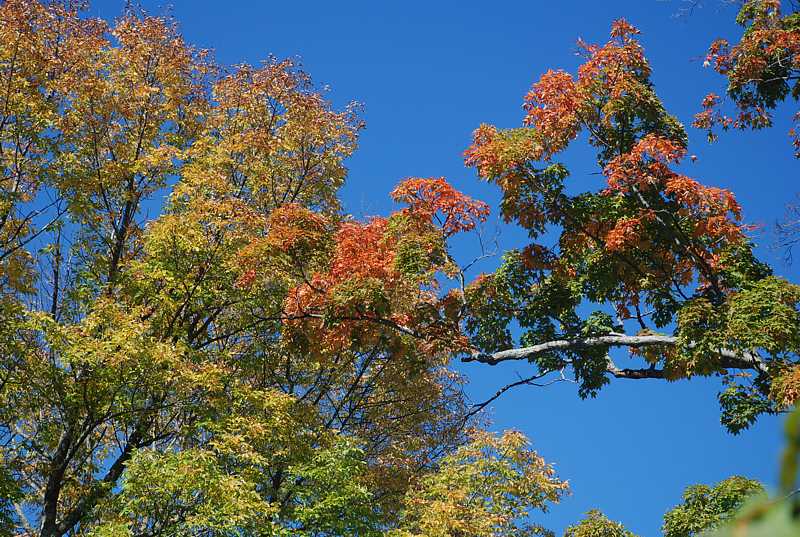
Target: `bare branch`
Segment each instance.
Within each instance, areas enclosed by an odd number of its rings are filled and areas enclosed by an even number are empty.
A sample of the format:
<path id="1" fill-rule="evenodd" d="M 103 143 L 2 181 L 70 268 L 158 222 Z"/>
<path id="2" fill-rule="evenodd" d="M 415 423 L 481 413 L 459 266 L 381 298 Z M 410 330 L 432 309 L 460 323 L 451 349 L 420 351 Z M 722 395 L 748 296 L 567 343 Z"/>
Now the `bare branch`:
<path id="1" fill-rule="evenodd" d="M 650 335 L 632 336 L 621 334 L 610 334 L 602 336 L 554 340 L 527 347 L 511 349 L 488 354 L 476 354 L 462 358 L 462 362 L 477 362 L 493 365 L 510 360 L 529 360 L 538 355 L 551 351 L 557 351 L 576 350 L 601 347 L 620 347 L 637 348 L 657 346 L 668 346 L 673 347 L 678 344 L 678 338 L 674 336 L 662 335 Z M 754 370 L 760 372 L 766 372 L 766 364 L 756 354 L 747 352 L 739 352 L 727 349 L 721 349 L 717 352 L 722 359 L 720 364 L 721 368 L 741 369 Z M 653 369 L 637 370 L 619 369 L 609 361 L 608 373 L 621 378 L 663 378 L 663 372 Z"/>
<path id="2" fill-rule="evenodd" d="M 566 378 L 562 370 L 559 378 L 543 383 L 533 382 L 546 376 L 551 372 L 540 373 L 507 385 L 498 390 L 493 396 L 483 402 L 472 405 L 472 409 L 465 415 L 464 419 L 467 420 L 481 411 L 490 404 L 496 400 L 506 392 L 516 387 L 524 385 L 543 387 L 549 386 L 558 382 L 572 382 Z"/>

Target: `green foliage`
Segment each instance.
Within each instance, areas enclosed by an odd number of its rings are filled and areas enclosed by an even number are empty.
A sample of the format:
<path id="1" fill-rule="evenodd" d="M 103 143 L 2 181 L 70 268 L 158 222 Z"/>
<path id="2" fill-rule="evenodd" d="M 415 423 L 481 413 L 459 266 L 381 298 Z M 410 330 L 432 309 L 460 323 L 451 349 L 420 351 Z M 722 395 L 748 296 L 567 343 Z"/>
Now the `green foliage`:
<path id="1" fill-rule="evenodd" d="M 121 494 L 114 499 L 113 516 L 109 522 L 101 523 L 92 533 L 96 535 L 136 535 L 149 531 L 178 536 L 195 535 L 200 532 L 212 535 L 228 535 L 237 531 L 254 532 L 268 528 L 277 510 L 261 498 L 254 485 L 243 476 L 228 473 L 217 461 L 213 452 L 200 449 L 188 449 L 173 453 L 138 452 L 131 460 L 126 471 Z"/>
<path id="2" fill-rule="evenodd" d="M 592 350 L 586 350 L 580 353 L 576 353 L 572 363 L 576 379 L 579 385 L 578 394 L 581 398 L 595 397 L 601 388 L 610 382 L 606 374 L 609 363 L 607 348 L 600 347 Z"/>
<path id="3" fill-rule="evenodd" d="M 775 402 L 766 397 L 763 392 L 756 387 L 732 383 L 727 386 L 718 396 L 720 406 L 722 411 L 720 421 L 731 433 L 736 434 L 754 424 L 760 415 L 764 414 L 775 413 L 777 409 Z"/>
<path id="4" fill-rule="evenodd" d="M 3 459 L 0 457 L 0 536 L 4 537 L 14 535 L 14 512 L 13 504 L 21 499 L 22 495 L 17 484 L 8 472 Z"/>
<path id="5" fill-rule="evenodd" d="M 595 311 L 588 316 L 584 322 L 581 331 L 582 335 L 589 337 L 590 336 L 597 336 L 609 334 L 615 330 L 614 322 L 611 316 L 605 312 Z"/>
<path id="6" fill-rule="evenodd" d="M 467 290 L 466 299 L 470 306 L 471 315 L 466 319 L 466 329 L 471 334 L 474 344 L 485 353 L 509 347 L 513 341 L 509 325 L 515 314 L 517 305 L 515 299 L 519 292 L 527 292 L 532 282 L 532 275 L 525 271 L 518 252 L 509 252 L 504 255 L 501 267 L 493 275 L 477 279 Z"/>
<path id="7" fill-rule="evenodd" d="M 702 533 L 702 537 L 793 537 L 800 534 L 800 502 L 796 488 L 798 481 L 798 460 L 800 460 L 800 408 L 796 408 L 785 422 L 786 444 L 782 460 L 780 476 L 781 496 L 769 499 L 762 497 L 747 502 L 734 517 L 729 517 L 726 524 L 713 524 L 716 528 Z"/>
<path id="8" fill-rule="evenodd" d="M 311 537 L 319 534 L 371 536 L 381 535 L 380 511 L 376 507 L 373 496 L 364 482 L 366 468 L 365 453 L 346 439 L 340 439 L 330 448 L 316 451 L 309 461 L 289 467 L 288 480 L 299 484 L 291 527 L 283 529 L 286 536 L 294 535 Z"/>
<path id="9" fill-rule="evenodd" d="M 755 496 L 765 496 L 764 488 L 760 483 L 737 476 L 723 480 L 712 487 L 705 485 L 694 485 L 687 488 L 683 494 L 683 503 L 675 507 L 665 514 L 662 529 L 665 537 L 694 537 L 701 534 L 705 530 L 712 529 L 723 525 L 735 516 L 745 503 Z"/>
<path id="10" fill-rule="evenodd" d="M 700 296 L 687 301 L 679 311 L 677 323 L 677 331 L 680 351 L 677 357 L 673 358 L 671 364 L 675 377 L 688 376 L 695 374 L 705 375 L 720 372 L 722 368 L 718 363 L 717 354 L 720 349 L 726 348 L 726 337 L 725 314 L 709 298 Z"/>
<path id="11" fill-rule="evenodd" d="M 446 245 L 443 237 L 434 226 L 421 222 L 407 214 L 399 213 L 388 219 L 388 234 L 397 240 L 394 264 L 399 273 L 413 281 L 428 281 L 438 266 L 445 264 L 447 254 Z"/>
<path id="12" fill-rule="evenodd" d="M 800 287 L 778 277 L 770 276 L 756 281 L 729 299 L 727 330 L 729 345 L 745 350 L 763 349 L 772 356 L 783 353 L 796 354 L 800 349 L 800 312 L 798 308 L 800 301 Z"/>
<path id="13" fill-rule="evenodd" d="M 378 519 L 373 507 L 371 493 L 359 482 L 364 474 L 363 452 L 343 441 L 336 445 L 316 450 L 308 460 L 288 466 L 284 478 L 296 489 L 289 512 L 283 512 L 274 500 L 260 492 L 264 490 L 263 476 L 256 465 L 233 465 L 232 454 L 219 449 L 188 449 L 172 453 L 139 452 L 128 464 L 120 494 L 106 508 L 111 515 L 109 520 L 92 529 L 92 535 L 136 535 L 150 531 L 168 535 L 228 535 L 235 534 L 288 536 L 339 535 L 378 535 Z"/>
<path id="14" fill-rule="evenodd" d="M 636 535 L 624 528 L 623 524 L 608 519 L 604 514 L 597 510 L 590 510 L 581 521 L 567 528 L 563 537 L 636 537 Z"/>

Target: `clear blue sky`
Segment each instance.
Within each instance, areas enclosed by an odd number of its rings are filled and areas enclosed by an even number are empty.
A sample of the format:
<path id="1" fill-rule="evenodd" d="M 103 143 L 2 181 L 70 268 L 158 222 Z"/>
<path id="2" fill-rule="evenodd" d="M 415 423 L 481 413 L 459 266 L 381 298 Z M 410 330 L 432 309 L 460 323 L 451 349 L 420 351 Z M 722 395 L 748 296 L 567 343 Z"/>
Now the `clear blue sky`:
<path id="1" fill-rule="evenodd" d="M 522 97 L 532 82 L 548 68 L 576 68 L 575 40 L 605 41 L 611 20 L 623 16 L 642 30 L 642 40 L 652 64 L 657 90 L 671 111 L 688 125 L 705 92 L 722 89 L 722 80 L 701 67 L 701 58 L 711 38 L 737 35 L 732 11 L 717 0 L 706 0 L 707 7 L 684 18 L 673 17 L 684 4 L 679 0 L 579 1 L 363 1 L 271 1 L 149 0 L 142 3 L 153 14 L 164 14 L 169 5 L 189 43 L 215 49 L 217 60 L 225 64 L 257 63 L 269 55 L 299 57 L 317 83 L 331 85 L 331 97 L 339 106 L 356 99 L 365 105 L 366 126 L 358 153 L 349 161 L 350 179 L 342 192 L 347 210 L 356 215 L 384 214 L 393 209 L 387 194 L 400 179 L 409 176 L 446 176 L 463 191 L 496 205 L 499 193 L 463 167 L 461 154 L 470 141 L 471 131 L 483 121 L 505 127 L 520 125 Z M 594 400 L 580 401 L 572 384 L 516 390 L 494 404 L 495 427 L 520 429 L 532 438 L 537 449 L 571 482 L 573 495 L 538 521 L 560 532 L 589 508 L 596 507 L 644 537 L 658 536 L 663 512 L 678 502 L 684 486 L 699 482 L 711 483 L 737 473 L 775 484 L 781 439 L 780 419 L 764 418 L 753 428 L 734 438 L 719 425 L 716 381 L 695 380 L 668 384 L 657 381 L 614 381 Z M 722 142 L 710 147 L 700 132 L 690 129 L 691 151 L 700 158 L 688 171 L 703 182 L 732 189 L 744 206 L 746 220 L 766 226 L 759 235 L 760 253 L 782 273 L 797 281 L 797 266 L 785 267 L 774 249 L 771 228 L 800 188 L 796 180 L 800 162 L 792 159 L 784 121 L 771 131 L 722 137 Z M 525 368 L 524 363 L 500 369 L 477 365 L 461 368 L 470 380 L 469 392 L 479 401 Z M 599 179 L 590 153 L 578 147 L 567 158 L 573 189 L 597 189 Z M 94 0 L 92 12 L 108 19 L 118 15 L 123 0 Z M 522 233 L 504 226 L 500 241 L 505 248 L 524 245 Z M 455 252 L 467 258 L 472 246 L 463 240 Z"/>

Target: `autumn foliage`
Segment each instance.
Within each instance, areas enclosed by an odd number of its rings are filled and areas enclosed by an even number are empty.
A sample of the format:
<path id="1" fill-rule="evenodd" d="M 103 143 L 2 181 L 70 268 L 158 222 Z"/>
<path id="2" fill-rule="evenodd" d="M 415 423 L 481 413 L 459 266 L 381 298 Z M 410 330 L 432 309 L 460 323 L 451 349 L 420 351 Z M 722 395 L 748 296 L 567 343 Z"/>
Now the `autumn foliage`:
<path id="1" fill-rule="evenodd" d="M 797 302 L 770 301 L 767 289 L 793 296 L 797 287 L 770 275 L 770 269 L 755 259 L 741 207 L 730 191 L 701 183 L 684 172 L 688 141 L 684 127 L 664 109 L 650 80 L 651 68 L 636 37 L 640 31 L 624 20 L 613 23 L 609 41 L 602 45 L 578 43 L 584 61 L 575 74 L 550 70 L 534 83 L 524 99 L 523 127 L 504 131 L 484 124 L 475 131 L 472 145 L 465 152 L 466 165 L 475 167 L 481 177 L 499 185 L 503 193 L 501 208 L 504 218 L 528 230 L 532 243 L 506 255 L 502 269 L 473 283 L 468 294 L 474 316 L 465 323 L 474 340 L 487 355 L 473 358 L 490 364 L 507 359 L 527 359 L 536 363 L 540 375 L 572 369 L 583 396 L 594 395 L 611 377 L 676 379 L 700 375 L 722 375 L 729 387 L 720 396 L 724 421 L 733 432 L 750 424 L 759 413 L 784 409 L 787 402 L 770 394 L 768 385 L 788 379 L 782 367 L 793 368 L 794 360 L 783 357 L 796 351 L 796 340 L 784 338 L 780 349 L 765 344 L 752 321 L 758 318 L 793 331 L 798 319 Z M 558 158 L 566 148 L 583 137 L 594 150 L 604 180 L 587 191 L 574 195 L 577 185 Z M 624 346 L 647 363 L 645 368 L 619 368 L 608 354 L 609 347 Z M 727 375 L 730 369 L 756 370 L 753 384 Z M 790 47 L 792 31 L 774 37 L 776 50 Z M 509 327 L 513 320 L 524 328 L 516 343 Z M 776 361 L 769 367 L 756 356 L 765 351 Z M 756 19 L 777 16 L 774 5 Z M 761 296 L 762 310 L 752 310 L 754 296 Z M 556 232 L 555 245 L 539 241 Z M 739 315 L 749 316 L 750 325 L 737 321 Z M 588 315 L 583 312 L 589 304 L 596 310 Z M 509 354 L 503 348 L 522 347 Z M 708 98 L 709 109 L 717 102 Z"/>
<path id="2" fill-rule="evenodd" d="M 357 332 L 359 341 L 368 342 L 376 324 L 397 328 L 398 336 L 413 336 L 423 341 L 427 353 L 440 354 L 447 349 L 451 353 L 468 348 L 458 326 L 458 319 L 448 315 L 445 307 L 447 298 L 439 298 L 437 275 L 453 270 L 453 263 L 446 251 L 446 239 L 458 232 L 469 231 L 486 218 L 489 207 L 458 192 L 441 178 L 427 179 L 414 178 L 403 181 L 392 193 L 392 197 L 409 205 L 387 218 L 374 217 L 365 222 L 345 221 L 333 226 L 328 236 L 318 235 L 319 245 L 325 240 L 330 242 L 330 260 L 319 270 L 305 275 L 299 265 L 301 282 L 290 290 L 286 303 L 286 313 L 292 320 L 293 329 L 305 336 L 315 334 L 309 344 L 319 349 L 334 350 L 350 344 Z M 296 257 L 295 246 L 314 228 L 295 218 L 276 221 L 273 214 L 272 225 L 266 237 L 267 244 L 279 239 L 285 244 L 287 234 L 293 237 L 287 253 Z M 285 209 L 276 212 L 282 215 Z"/>
<path id="3" fill-rule="evenodd" d="M 760 414 L 785 411 L 800 398 L 800 290 L 756 259 L 743 211 L 732 193 L 691 177 L 686 165 L 688 137 L 682 124 L 666 111 L 654 89 L 638 30 L 624 19 L 614 23 L 606 44 L 577 43 L 584 62 L 575 73 L 551 69 L 525 94 L 520 128 L 505 130 L 481 124 L 465 154 L 466 165 L 502 190 L 501 217 L 527 231 L 529 239 L 478 278 L 471 271 L 489 252 L 466 264 L 451 253 L 456 236 L 478 232 L 489 216 L 489 206 L 457 190 L 442 177 L 403 179 L 390 194 L 398 209 L 385 216 L 356 218 L 346 213 L 338 196 L 364 124 L 357 103 L 338 108 L 295 61 L 270 58 L 258 65 L 220 66 L 211 53 L 186 43 L 174 21 L 128 6 L 113 23 L 91 17 L 82 1 L 5 0 L 0 9 L 0 535 L 125 537 L 133 535 L 477 537 L 551 536 L 535 517 L 567 494 L 567 484 L 519 432 L 489 433 L 483 405 L 470 402 L 453 359 L 490 364 L 523 359 L 535 379 L 575 380 L 580 397 L 594 396 L 612 378 L 680 380 L 698 375 L 722 377 L 722 422 L 735 433 L 751 425 Z M 739 45 L 714 44 L 708 62 L 729 79 L 740 116 L 729 121 L 716 110 L 721 99 L 709 96 L 696 123 L 702 128 L 767 126 L 776 101 L 797 96 L 797 16 L 781 14 L 778 2 L 747 2 L 740 18 L 750 28 Z M 704 501 L 733 487 L 731 507 L 708 511 L 705 528 L 729 516 L 755 484 L 735 481 L 690 493 Z M 561 160 L 569 147 L 587 142 L 600 172 L 588 180 L 575 180 Z M 596 510 L 566 535 L 633 535 Z M 610 349 L 627 346 L 634 367 L 617 367 Z M 683 524 L 688 508 L 671 512 L 673 526 Z"/>
<path id="4" fill-rule="evenodd" d="M 375 535 L 404 530 L 412 487 L 434 481 L 445 456 L 509 444 L 502 457 L 541 461 L 519 436 L 496 439 L 467 416 L 461 376 L 446 368 L 450 355 L 468 348 L 450 297 L 440 293 L 439 278 L 457 270 L 446 243 L 453 234 L 472 230 L 487 217 L 488 207 L 456 191 L 442 179 L 408 179 L 393 194 L 403 207 L 390 216 L 359 221 L 343 213 L 338 195 L 363 124 L 355 104 L 339 110 L 293 61 L 270 58 L 259 66 L 220 67 L 209 52 L 185 44 L 174 21 L 129 8 L 112 24 L 89 16 L 78 2 L 13 0 L 0 3 L 0 190 L 0 353 L 0 532 L 51 537 L 79 532 L 100 535 L 164 534 Z M 532 484 L 517 505 L 540 510 L 564 487 L 545 463 L 491 468 Z M 479 461 L 461 458 L 446 471 L 478 499 L 492 492 L 472 486 L 468 478 Z M 485 518 L 485 502 L 480 500 L 452 520 Z M 502 507 L 491 527 L 505 528 L 516 512 Z"/>
<path id="5" fill-rule="evenodd" d="M 702 102 L 703 110 L 695 116 L 694 126 L 707 130 L 709 139 L 713 141 L 717 136 L 714 129 L 759 129 L 772 126 L 774 112 L 779 103 L 787 99 L 797 101 L 800 96 L 800 13 L 785 13 L 779 0 L 750 0 L 743 3 L 736 20 L 745 30 L 740 41 L 732 45 L 727 39 L 717 39 L 709 47 L 705 63 L 727 79 L 728 85 L 726 92 L 735 106 L 737 112 L 730 114 L 723 112 L 721 96 L 710 92 Z M 800 137 L 796 128 L 792 128 L 789 133 L 796 157 L 800 157 Z M 800 112 L 793 112 L 792 117 L 794 122 L 800 121 Z"/>

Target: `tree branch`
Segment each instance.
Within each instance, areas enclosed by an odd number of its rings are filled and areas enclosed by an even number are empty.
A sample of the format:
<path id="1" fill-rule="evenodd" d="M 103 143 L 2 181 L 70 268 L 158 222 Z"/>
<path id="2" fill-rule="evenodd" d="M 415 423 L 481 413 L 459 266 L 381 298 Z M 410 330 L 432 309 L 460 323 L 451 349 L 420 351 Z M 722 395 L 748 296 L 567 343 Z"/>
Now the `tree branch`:
<path id="1" fill-rule="evenodd" d="M 621 334 L 611 334 L 601 336 L 554 340 L 527 347 L 511 349 L 492 353 L 479 353 L 462 358 L 462 362 L 478 362 L 490 365 L 495 365 L 502 362 L 516 360 L 529 360 L 540 354 L 551 351 L 577 350 L 600 347 L 618 347 L 639 348 L 653 346 L 666 346 L 675 347 L 678 342 L 678 338 L 674 336 L 662 335 L 650 335 L 632 336 Z M 724 368 L 753 370 L 759 372 L 766 372 L 767 367 L 763 360 L 754 353 L 733 351 L 728 349 L 721 349 L 717 352 L 721 359 L 720 367 Z M 639 370 L 619 369 L 609 360 L 608 373 L 620 378 L 663 378 L 663 371 L 655 369 L 643 369 Z"/>
<path id="2" fill-rule="evenodd" d="M 94 484 L 91 490 L 77 502 L 75 506 L 68 512 L 58 524 L 53 526 L 51 535 L 60 536 L 70 532 L 95 506 L 102 496 L 108 493 L 117 482 L 125 469 L 126 464 L 132 456 L 135 450 L 147 443 L 142 437 L 143 428 L 140 423 L 131 434 L 125 447 L 100 481 Z"/>
<path id="3" fill-rule="evenodd" d="M 570 381 L 564 375 L 562 369 L 560 378 L 555 379 L 545 383 L 538 383 L 533 382 L 544 377 L 550 372 L 543 372 L 507 385 L 501 388 L 491 397 L 483 402 L 474 404 L 469 412 L 463 417 L 465 421 L 481 411 L 490 404 L 502 396 L 506 392 L 516 387 L 524 385 L 543 387 L 551 385 L 557 382 Z"/>

